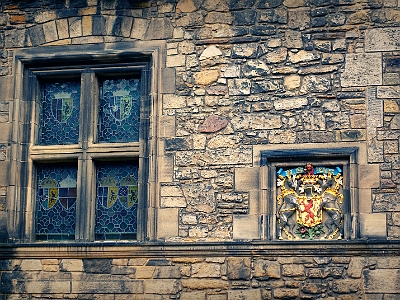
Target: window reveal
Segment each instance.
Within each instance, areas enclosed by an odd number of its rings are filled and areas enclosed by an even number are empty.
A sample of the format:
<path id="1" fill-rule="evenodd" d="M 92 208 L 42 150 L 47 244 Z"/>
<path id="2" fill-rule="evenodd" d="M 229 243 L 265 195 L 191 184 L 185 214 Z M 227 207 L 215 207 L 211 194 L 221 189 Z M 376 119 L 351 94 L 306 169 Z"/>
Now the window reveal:
<path id="1" fill-rule="evenodd" d="M 343 190 L 343 174 L 342 170 L 339 166 L 333 167 L 335 168 L 322 166 L 314 167 L 310 162 L 305 167 L 289 168 L 280 168 L 277 172 L 276 182 L 277 186 L 277 199 L 278 239 L 343 239 L 343 210 L 342 208 L 344 199 Z"/>

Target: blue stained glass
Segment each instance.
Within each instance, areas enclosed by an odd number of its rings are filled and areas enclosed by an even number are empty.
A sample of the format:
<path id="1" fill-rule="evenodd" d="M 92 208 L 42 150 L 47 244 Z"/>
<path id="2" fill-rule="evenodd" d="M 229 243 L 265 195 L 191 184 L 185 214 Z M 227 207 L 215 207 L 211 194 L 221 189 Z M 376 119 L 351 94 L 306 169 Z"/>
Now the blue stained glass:
<path id="1" fill-rule="evenodd" d="M 117 79 L 115 80 L 104 80 L 100 85 L 100 103 L 98 127 L 98 142 L 134 142 L 139 140 L 140 106 L 140 79 Z"/>
<path id="2" fill-rule="evenodd" d="M 41 103 L 40 122 L 39 145 L 54 145 L 77 144 L 79 135 L 80 86 L 80 81 L 72 82 L 58 82 L 56 83 L 50 82 L 42 84 L 41 88 L 42 96 Z"/>
<path id="3" fill-rule="evenodd" d="M 37 169 L 36 215 L 36 233 L 37 239 L 74 239 L 76 216 L 77 182 L 77 166 L 69 164 L 58 164 L 56 165 L 39 165 Z"/>
<path id="4" fill-rule="evenodd" d="M 121 239 L 136 238 L 137 228 L 138 188 L 137 182 L 138 176 L 138 163 L 132 163 L 122 162 L 120 163 L 99 163 L 97 167 L 96 192 L 96 220 L 95 233 L 96 239 Z"/>

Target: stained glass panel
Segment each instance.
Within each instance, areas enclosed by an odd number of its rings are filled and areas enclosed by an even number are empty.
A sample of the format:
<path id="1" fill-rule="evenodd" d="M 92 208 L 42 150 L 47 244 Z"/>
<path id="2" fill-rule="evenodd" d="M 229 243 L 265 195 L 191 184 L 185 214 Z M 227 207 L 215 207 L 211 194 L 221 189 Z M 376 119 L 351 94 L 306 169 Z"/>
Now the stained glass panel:
<path id="1" fill-rule="evenodd" d="M 76 165 L 66 164 L 38 165 L 37 172 L 36 212 L 36 240 L 52 240 L 57 239 L 62 240 L 75 238 L 76 209 L 77 189 L 77 169 Z"/>
<path id="2" fill-rule="evenodd" d="M 74 144 L 78 143 L 79 131 L 80 89 L 80 81 L 73 81 L 71 82 L 49 82 L 42 84 L 41 89 L 42 95 L 40 117 L 40 123 L 39 144 L 44 145 L 57 145 Z"/>
<path id="3" fill-rule="evenodd" d="M 97 240 L 116 239 L 136 239 L 137 228 L 138 188 L 137 180 L 138 178 L 138 163 L 131 163 L 123 162 L 121 163 L 100 163 L 97 165 L 96 204 L 96 217 L 95 236 Z"/>
<path id="4" fill-rule="evenodd" d="M 139 140 L 140 100 L 140 79 L 116 79 L 114 80 L 104 80 L 100 85 L 100 104 L 98 126 L 98 142 L 134 142 Z"/>

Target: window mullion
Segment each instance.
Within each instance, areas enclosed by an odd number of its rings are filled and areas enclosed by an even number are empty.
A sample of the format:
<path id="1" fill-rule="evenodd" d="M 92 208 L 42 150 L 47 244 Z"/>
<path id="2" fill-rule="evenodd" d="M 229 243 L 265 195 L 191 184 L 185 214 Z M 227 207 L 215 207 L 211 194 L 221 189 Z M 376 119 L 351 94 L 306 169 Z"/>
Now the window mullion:
<path id="1" fill-rule="evenodd" d="M 86 69 L 82 74 L 81 79 L 81 103 L 80 126 L 80 133 L 79 142 L 82 148 L 82 157 L 78 162 L 78 190 L 79 196 L 77 213 L 76 238 L 79 241 L 93 241 L 93 234 L 94 214 L 92 186 L 93 179 L 92 160 L 87 151 L 93 141 L 93 127 L 95 113 L 93 112 L 97 96 L 98 95 L 95 74 L 90 69 Z"/>

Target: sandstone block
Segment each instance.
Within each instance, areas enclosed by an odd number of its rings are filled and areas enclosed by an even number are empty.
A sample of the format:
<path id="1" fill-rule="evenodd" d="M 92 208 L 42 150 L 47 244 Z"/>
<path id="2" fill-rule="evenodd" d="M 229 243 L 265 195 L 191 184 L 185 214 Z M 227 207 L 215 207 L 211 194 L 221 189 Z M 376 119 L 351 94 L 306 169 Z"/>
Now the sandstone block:
<path id="1" fill-rule="evenodd" d="M 71 292 L 78 294 L 87 294 L 85 293 L 94 294 L 128 294 L 143 293 L 143 281 L 137 280 L 133 280 L 128 278 L 124 275 L 113 275 L 111 278 L 109 274 L 85 274 L 87 275 L 78 276 L 72 280 Z"/>
<path id="2" fill-rule="evenodd" d="M 275 101 L 274 102 L 274 106 L 276 110 L 285 110 L 298 109 L 304 106 L 308 105 L 308 99 L 304 97 L 295 97 L 293 98 L 286 98 L 278 99 Z"/>
<path id="3" fill-rule="evenodd" d="M 280 265 L 279 263 L 275 261 L 271 261 L 262 259 L 259 259 L 254 261 L 253 266 L 253 276 L 261 279 L 268 280 L 269 278 L 273 278 L 276 279 L 281 278 L 281 270 Z"/>
<path id="4" fill-rule="evenodd" d="M 219 76 L 219 70 L 205 70 L 194 74 L 194 77 L 196 84 L 201 85 L 208 85 L 214 82 L 216 82 Z"/>
<path id="5" fill-rule="evenodd" d="M 251 270 L 251 260 L 248 258 L 234 257 L 232 257 L 227 259 L 227 275 L 229 279 L 240 280 L 247 280 L 250 278 Z"/>
<path id="6" fill-rule="evenodd" d="M 83 270 L 83 261 L 80 259 L 63 259 L 61 262 L 61 268 L 66 271 L 71 272 L 82 272 Z"/>
<path id="7" fill-rule="evenodd" d="M 153 266 L 137 266 L 136 268 L 135 266 L 136 272 L 135 271 L 136 279 L 148 279 L 153 278 L 154 273 L 155 271 L 155 267 Z"/>
<path id="8" fill-rule="evenodd" d="M 282 275 L 285 276 L 295 277 L 304 276 L 305 274 L 305 269 L 304 265 L 300 264 L 286 264 L 282 266 Z"/>
<path id="9" fill-rule="evenodd" d="M 173 37 L 173 27 L 170 20 L 167 18 L 152 18 L 150 22 L 144 35 L 143 39 L 148 40 L 168 39 Z"/>
<path id="10" fill-rule="evenodd" d="M 167 94 L 163 95 L 163 108 L 166 109 L 182 108 L 186 106 L 186 97 L 182 96 L 177 96 L 173 94 Z"/>
<path id="11" fill-rule="evenodd" d="M 400 29 L 397 27 L 389 27 L 387 28 L 376 28 L 370 29 L 366 31 L 365 40 L 365 49 L 367 52 L 380 51 L 395 51 L 400 50 L 400 46 L 398 42 L 400 39 Z"/>
<path id="12" fill-rule="evenodd" d="M 370 270 L 368 269 L 363 272 L 364 278 L 364 288 L 366 292 L 371 293 L 381 293 L 390 294 L 397 293 L 400 289 L 400 273 L 398 270 L 390 269 L 384 269 Z"/>
<path id="13" fill-rule="evenodd" d="M 251 91 L 251 81 L 248 79 L 228 79 L 228 87 L 229 95 L 233 96 L 238 95 L 250 95 Z"/>
<path id="14" fill-rule="evenodd" d="M 360 214 L 359 216 L 360 228 L 360 233 L 361 237 L 374 238 L 385 238 L 387 233 L 387 227 L 386 213 L 373 213 L 371 214 Z"/>
<path id="15" fill-rule="evenodd" d="M 194 290 L 213 289 L 220 289 L 225 290 L 229 288 L 229 282 L 225 280 L 217 279 L 208 279 L 204 278 L 200 279 L 195 278 L 193 278 L 188 279 L 181 279 L 182 287 Z"/>
<path id="16" fill-rule="evenodd" d="M 40 260 L 34 259 L 26 259 L 22 261 L 20 267 L 21 271 L 41 271 L 42 269 L 42 264 Z"/>
<path id="17" fill-rule="evenodd" d="M 238 240 L 246 240 L 257 239 L 260 237 L 259 226 L 260 217 L 256 215 L 254 216 L 233 216 L 233 239 Z"/>
<path id="18" fill-rule="evenodd" d="M 232 53 L 232 58 L 256 58 L 257 54 L 258 45 L 254 43 L 249 43 L 251 44 L 237 44 L 233 46 Z"/>
<path id="19" fill-rule="evenodd" d="M 263 299 L 261 296 L 261 289 L 249 289 L 245 290 L 229 290 L 228 293 L 228 300 L 240 300 L 244 299 L 259 300 Z"/>
<path id="20" fill-rule="evenodd" d="M 361 285 L 361 280 L 351 279 L 339 279 L 341 280 L 337 280 L 333 281 L 333 286 L 332 288 L 334 292 L 343 293 L 354 293 L 360 291 Z"/>
<path id="21" fill-rule="evenodd" d="M 221 277 L 221 265 L 217 263 L 197 263 L 192 265 L 192 277 L 195 278 L 217 278 Z"/>
<path id="22" fill-rule="evenodd" d="M 400 87 L 398 86 L 378 86 L 377 89 L 377 98 L 400 98 Z"/>
<path id="23" fill-rule="evenodd" d="M 157 228 L 157 237 L 159 238 L 174 237 L 178 235 L 178 208 L 163 208 L 157 210 L 158 216 L 157 221 L 158 219 Z"/>
<path id="24" fill-rule="evenodd" d="M 299 294 L 299 290 L 297 289 L 281 288 L 277 288 L 273 290 L 273 296 L 277 299 L 294 299 L 298 298 Z"/>
<path id="25" fill-rule="evenodd" d="M 380 85 L 382 84 L 382 59 L 380 53 L 358 53 L 356 54 L 347 54 L 346 57 L 345 70 L 342 74 L 341 79 L 341 86 L 344 87 L 357 86 Z"/>

